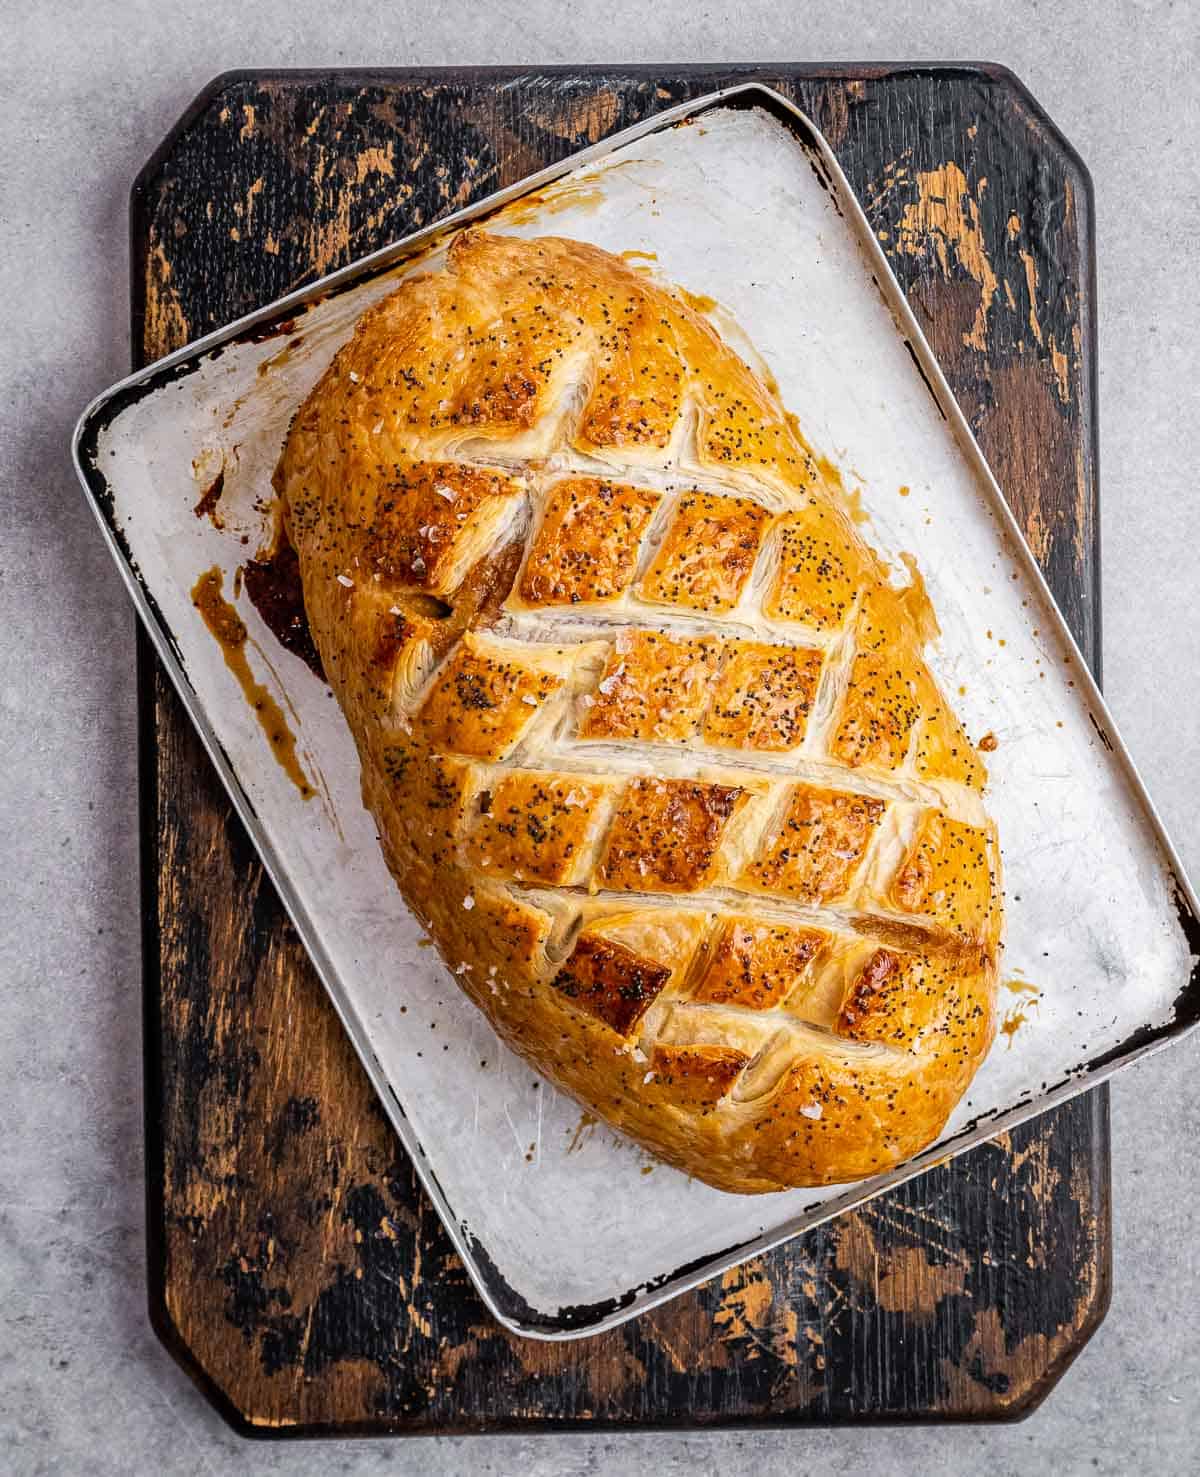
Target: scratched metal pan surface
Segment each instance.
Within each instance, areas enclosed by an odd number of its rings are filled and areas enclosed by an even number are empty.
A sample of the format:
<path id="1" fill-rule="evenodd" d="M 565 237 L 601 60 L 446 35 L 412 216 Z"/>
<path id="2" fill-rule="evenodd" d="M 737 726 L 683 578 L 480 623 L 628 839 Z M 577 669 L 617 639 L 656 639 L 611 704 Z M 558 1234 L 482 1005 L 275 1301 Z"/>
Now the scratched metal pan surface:
<path id="1" fill-rule="evenodd" d="M 610 1327 L 1086 1088 L 1192 1027 L 1200 1014 L 1200 910 L 1102 700 L 831 151 L 807 119 L 776 93 L 750 85 L 678 107 L 172 355 L 107 392 L 87 409 L 75 433 L 76 464 L 134 601 L 451 1237 L 493 1314 L 514 1331 L 541 1338 L 573 1337 Z M 361 808 L 355 747 L 327 687 L 275 639 L 246 595 L 240 569 L 273 535 L 270 477 L 290 418 L 362 311 L 415 270 L 438 267 L 450 227 L 484 216 L 496 232 L 570 235 L 622 253 L 715 306 L 716 325 L 771 372 L 809 440 L 863 496 L 868 536 L 900 569 L 900 552 L 915 552 L 944 632 L 932 663 L 972 737 L 995 735 L 989 802 L 1003 844 L 1008 926 L 1004 1032 L 939 1141 L 911 1163 L 866 1182 L 755 1197 L 723 1195 L 665 1166 L 588 1119 L 499 1043 L 422 938 L 383 865 L 372 820 Z M 278 704 L 274 745 L 189 592 L 214 567 L 247 632 L 244 675 Z M 206 488 L 213 516 L 196 516 Z"/>

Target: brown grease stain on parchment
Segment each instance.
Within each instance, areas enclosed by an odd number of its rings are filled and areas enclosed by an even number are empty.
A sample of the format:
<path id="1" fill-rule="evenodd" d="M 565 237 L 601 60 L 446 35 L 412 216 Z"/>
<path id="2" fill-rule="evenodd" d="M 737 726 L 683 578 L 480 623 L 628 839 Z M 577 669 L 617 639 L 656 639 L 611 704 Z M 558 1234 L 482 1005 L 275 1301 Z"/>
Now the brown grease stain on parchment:
<path id="1" fill-rule="evenodd" d="M 286 365 L 292 358 L 296 352 L 304 344 L 304 335 L 296 335 L 288 341 L 284 347 L 271 356 L 260 362 L 256 372 L 258 377 L 265 377 L 273 371 Z"/>
<path id="2" fill-rule="evenodd" d="M 585 1111 L 581 1113 L 580 1117 L 572 1132 L 566 1152 L 570 1154 L 581 1150 L 591 1138 L 600 1119 L 595 1115 Z"/>
<path id="3" fill-rule="evenodd" d="M 223 530 L 225 526 L 219 508 L 219 502 L 224 489 L 225 471 L 223 465 L 216 475 L 207 485 L 193 509 L 194 516 L 200 519 L 207 517 L 217 530 Z"/>
<path id="4" fill-rule="evenodd" d="M 1020 997 L 1017 1003 L 1007 1010 L 999 1025 L 999 1033 L 1006 1037 L 1009 1049 L 1013 1046 L 1015 1037 L 1020 1028 L 1028 1022 L 1031 1011 L 1036 1011 L 1041 1001 L 1041 990 L 1035 983 L 1019 978 L 1005 979 L 1002 984 L 1006 990 Z"/>
<path id="5" fill-rule="evenodd" d="M 557 182 L 540 191 L 522 197 L 501 208 L 493 219 L 498 224 L 516 225 L 530 223 L 545 215 L 554 215 L 575 207 L 590 213 L 599 207 L 603 201 L 603 191 L 595 178 L 567 183 Z M 479 225 L 485 224 L 486 219 L 474 224 Z"/>
<path id="6" fill-rule="evenodd" d="M 307 802 L 316 794 L 297 758 L 295 737 L 279 704 L 266 687 L 255 678 L 250 668 L 245 650 L 248 638 L 247 628 L 235 608 L 223 595 L 223 576 L 219 566 L 214 566 L 199 576 L 191 591 L 192 601 L 210 632 L 220 647 L 226 664 L 237 680 L 267 739 L 276 760 Z"/>

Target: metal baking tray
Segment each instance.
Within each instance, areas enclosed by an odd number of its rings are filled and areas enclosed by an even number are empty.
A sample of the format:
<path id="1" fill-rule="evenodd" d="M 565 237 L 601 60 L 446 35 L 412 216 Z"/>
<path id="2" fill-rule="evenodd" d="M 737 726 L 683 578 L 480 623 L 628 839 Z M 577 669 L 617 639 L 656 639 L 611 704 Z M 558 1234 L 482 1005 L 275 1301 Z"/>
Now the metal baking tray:
<path id="1" fill-rule="evenodd" d="M 611 1327 L 1087 1088 L 1194 1027 L 1200 1015 L 1200 906 L 1091 677 L 832 151 L 805 115 L 772 90 L 750 83 L 675 107 L 168 356 L 98 396 L 79 419 L 72 446 L 79 475 L 132 598 L 399 1134 L 488 1308 L 507 1328 L 535 1338 L 569 1338 Z M 864 496 L 869 538 L 890 558 L 914 550 L 944 632 L 931 662 L 972 736 L 994 735 L 989 807 L 999 826 L 1005 866 L 1008 927 L 1004 1030 L 939 1141 L 907 1165 L 860 1183 L 756 1197 L 727 1196 L 672 1170 L 591 1120 L 500 1044 L 423 940 L 384 867 L 372 822 L 360 805 L 355 746 L 328 689 L 270 634 L 242 587 L 241 567 L 272 535 L 270 476 L 290 418 L 362 311 L 413 271 L 437 268 L 452 229 L 486 218 L 490 230 L 574 236 L 627 255 L 695 294 L 736 347 L 754 351 L 812 442 Z M 200 573 L 215 566 L 247 629 L 245 676 L 273 696 L 312 795 L 290 779 L 190 595 Z"/>

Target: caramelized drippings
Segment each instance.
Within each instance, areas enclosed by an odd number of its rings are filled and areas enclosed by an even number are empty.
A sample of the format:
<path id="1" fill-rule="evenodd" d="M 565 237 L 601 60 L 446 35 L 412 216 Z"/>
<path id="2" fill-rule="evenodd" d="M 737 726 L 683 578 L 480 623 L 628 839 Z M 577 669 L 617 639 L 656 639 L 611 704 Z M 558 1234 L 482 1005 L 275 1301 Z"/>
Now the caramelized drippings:
<path id="1" fill-rule="evenodd" d="M 194 515 L 198 518 L 208 517 L 218 529 L 223 527 L 217 507 L 224 488 L 224 467 L 204 491 L 193 509 Z"/>
<path id="2" fill-rule="evenodd" d="M 999 1032 L 1007 1038 L 1011 1050 L 1016 1033 L 1029 1019 L 1029 1011 L 1038 1007 L 1040 1003 L 1041 991 L 1037 985 L 1023 979 L 1016 978 L 1003 981 L 1004 988 L 1014 994 L 1024 997 L 1005 1014 L 999 1026 Z"/>
<path id="3" fill-rule="evenodd" d="M 453 640 L 467 627 L 478 630 L 494 626 L 511 591 L 524 556 L 524 543 L 518 539 L 508 544 L 495 555 L 487 555 L 475 564 L 455 594 L 452 614 L 447 623 L 453 627 Z"/>
<path id="4" fill-rule="evenodd" d="M 263 559 L 251 559 L 243 568 L 243 578 L 247 594 L 264 622 L 284 648 L 301 658 L 320 680 L 325 680 L 321 659 L 314 643 L 305 608 L 298 556 L 285 530 L 281 525 L 273 548 Z"/>
<path id="5" fill-rule="evenodd" d="M 327 680 L 312 634 L 305 607 L 298 555 L 281 520 L 272 549 L 262 558 L 248 560 L 241 572 L 249 598 L 271 632 L 283 647 L 302 659 L 320 680 Z M 495 624 L 515 580 L 523 555 L 523 544 L 515 540 L 496 555 L 479 560 L 459 587 L 453 607 L 420 593 L 400 597 L 423 616 L 442 622 L 430 639 L 436 656 L 444 655 L 468 628 L 485 629 Z"/>
<path id="6" fill-rule="evenodd" d="M 588 1142 L 600 1120 L 597 1116 L 588 1112 L 583 1112 L 573 1130 L 566 1152 L 571 1153 L 579 1151 Z"/>
<path id="7" fill-rule="evenodd" d="M 544 191 L 533 192 L 500 208 L 496 217 L 506 225 L 521 224 L 538 219 L 544 215 L 555 214 L 575 208 L 591 213 L 599 207 L 604 197 L 603 191 L 598 184 L 587 180 L 574 182 L 557 181 Z M 608 167 L 620 168 L 619 164 Z"/>
<path id="8" fill-rule="evenodd" d="M 288 318 L 279 322 L 269 322 L 244 334 L 244 341 L 251 344 L 256 344 L 264 342 L 276 337 L 294 332 L 296 324 L 295 318 Z"/>
<path id="9" fill-rule="evenodd" d="M 306 801 L 316 793 L 304 773 L 297 758 L 295 740 L 282 709 L 265 686 L 255 679 L 246 657 L 247 629 L 234 606 L 223 597 L 223 575 L 219 567 L 215 566 L 200 576 L 191 591 L 192 600 L 209 630 L 220 646 L 227 666 L 237 679 L 247 701 L 255 713 L 277 761 Z"/>
<path id="10" fill-rule="evenodd" d="M 1008 1038 L 1010 1050 L 1016 1033 L 1027 1020 L 1026 1014 L 1021 1009 L 1008 1014 L 1001 1023 L 1000 1028 L 1001 1033 Z"/>
<path id="11" fill-rule="evenodd" d="M 264 377 L 273 370 L 281 367 L 287 363 L 295 352 L 304 342 L 304 335 L 297 335 L 275 354 L 258 364 L 257 373 L 258 377 Z"/>

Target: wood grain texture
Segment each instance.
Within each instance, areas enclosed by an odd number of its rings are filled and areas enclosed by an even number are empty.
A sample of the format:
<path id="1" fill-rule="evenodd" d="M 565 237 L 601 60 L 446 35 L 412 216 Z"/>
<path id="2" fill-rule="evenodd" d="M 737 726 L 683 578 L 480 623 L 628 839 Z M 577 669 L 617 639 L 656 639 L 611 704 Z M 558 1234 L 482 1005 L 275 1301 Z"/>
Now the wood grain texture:
<path id="1" fill-rule="evenodd" d="M 1104 1315 L 1109 1285 L 1107 1089 L 1099 1089 L 615 1331 L 587 1341 L 541 1344 L 508 1336 L 486 1314 L 413 1174 L 179 703 L 143 640 L 140 652 L 151 1313 L 163 1338 L 237 1429 L 256 1434 L 372 1433 L 1008 1417 L 1033 1409 Z M 856 190 L 1086 654 L 1099 652 L 1091 196 L 1084 169 L 1018 84 L 998 70 L 877 68 L 692 68 L 670 71 L 231 74 L 208 88 L 137 180 L 132 206 L 134 341 L 147 360 L 671 103 L 755 75 L 794 98 L 827 134 Z"/>

